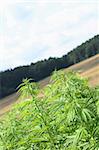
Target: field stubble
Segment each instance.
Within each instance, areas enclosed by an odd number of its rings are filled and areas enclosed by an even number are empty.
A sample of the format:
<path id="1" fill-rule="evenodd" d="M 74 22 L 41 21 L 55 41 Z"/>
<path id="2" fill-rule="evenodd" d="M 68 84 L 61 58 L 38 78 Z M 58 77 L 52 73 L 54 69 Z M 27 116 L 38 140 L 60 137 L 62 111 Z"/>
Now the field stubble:
<path id="1" fill-rule="evenodd" d="M 81 75 L 82 76 L 83 76 L 89 79 L 89 83 L 92 87 L 93 86 L 99 85 L 99 54 L 97 55 L 92 57 L 88 59 L 74 65 L 68 68 L 64 69 L 64 71 L 67 71 L 65 72 L 72 70 L 80 73 Z M 17 93 L 13 94 L 7 97 L 2 99 L 1 101 L 0 99 L 0 116 L 1 116 L 10 110 L 11 106 L 16 102 L 19 102 L 17 101 L 19 96 L 19 95 L 20 94 Z M 50 77 L 48 77 L 44 79 L 39 82 L 41 88 L 42 88 L 48 84 L 50 79 Z"/>

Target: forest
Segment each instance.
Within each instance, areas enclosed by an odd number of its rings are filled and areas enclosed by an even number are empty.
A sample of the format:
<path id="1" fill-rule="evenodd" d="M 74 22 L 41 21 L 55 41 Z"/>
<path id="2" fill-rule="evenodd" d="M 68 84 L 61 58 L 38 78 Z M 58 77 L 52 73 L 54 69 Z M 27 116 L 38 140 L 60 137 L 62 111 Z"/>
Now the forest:
<path id="1" fill-rule="evenodd" d="M 32 62 L 30 65 L 22 66 L 17 67 L 13 69 L 9 69 L 5 71 L 1 71 L 0 74 L 0 98 L 2 98 L 13 93 L 17 91 L 17 88 L 21 83 L 23 79 L 28 78 L 26 79 L 32 78 L 32 81 L 36 81 L 35 82 L 39 81 L 48 76 L 55 70 L 60 70 L 58 69 L 66 68 L 81 61 L 86 59 L 99 53 L 99 35 L 97 35 L 92 38 L 78 46 L 71 51 L 65 55 L 59 58 L 55 58 L 50 57 L 49 59 L 45 59 L 37 62 L 35 63 Z"/>

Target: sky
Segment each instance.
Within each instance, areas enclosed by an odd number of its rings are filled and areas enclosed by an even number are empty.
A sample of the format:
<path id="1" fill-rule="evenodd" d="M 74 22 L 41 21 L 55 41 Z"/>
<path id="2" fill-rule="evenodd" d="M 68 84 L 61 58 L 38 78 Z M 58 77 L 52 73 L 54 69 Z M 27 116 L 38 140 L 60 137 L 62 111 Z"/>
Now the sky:
<path id="1" fill-rule="evenodd" d="M 27 65 L 31 63 L 31 62 L 35 62 L 39 60 L 51 57 L 60 57 L 66 54 L 74 48 L 89 39 L 98 34 L 99 34 L 99 4 L 98 0 L 0 0 L 0 71 L 4 71 L 4 70 L 13 68 L 18 66 Z"/>

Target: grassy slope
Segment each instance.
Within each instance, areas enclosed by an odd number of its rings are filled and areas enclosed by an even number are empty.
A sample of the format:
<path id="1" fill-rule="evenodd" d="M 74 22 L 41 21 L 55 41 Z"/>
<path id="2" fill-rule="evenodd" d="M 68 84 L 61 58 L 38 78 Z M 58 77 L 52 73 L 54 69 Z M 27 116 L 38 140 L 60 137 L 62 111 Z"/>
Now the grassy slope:
<path id="1" fill-rule="evenodd" d="M 99 85 L 99 54 L 95 56 L 93 56 L 93 57 L 81 62 L 70 67 L 63 70 L 66 71 L 73 70 L 79 72 L 82 76 L 87 77 L 89 78 L 90 84 L 90 85 L 95 86 L 95 85 Z M 0 116 L 9 110 L 14 102 L 16 102 L 18 98 L 18 94 L 16 93 L 17 94 L 13 94 L 7 97 L 2 99 L 1 101 L 0 99 Z M 50 77 L 45 78 L 44 80 L 40 81 L 40 86 L 41 88 L 48 84 L 48 83 L 50 79 Z"/>

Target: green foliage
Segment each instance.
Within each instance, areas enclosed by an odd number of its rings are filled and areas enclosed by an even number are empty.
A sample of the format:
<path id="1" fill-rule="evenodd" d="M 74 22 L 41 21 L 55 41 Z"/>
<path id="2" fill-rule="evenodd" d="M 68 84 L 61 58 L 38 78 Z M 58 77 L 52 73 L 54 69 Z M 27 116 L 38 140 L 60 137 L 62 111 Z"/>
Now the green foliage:
<path id="1" fill-rule="evenodd" d="M 31 95 L 31 99 L 27 99 L 14 106 L 11 112 L 7 115 L 5 117 L 0 123 L 0 150 L 57 150 L 99 150 L 99 88 L 93 88 L 89 87 L 87 79 L 84 79 L 77 74 L 70 72 L 66 74 L 62 71 L 55 71 L 51 78 L 50 84 L 44 88 L 43 92 L 44 94 L 43 98 L 38 97 L 39 90 L 35 83 L 32 83 L 28 80 L 24 80 L 20 87 L 20 91 L 23 95 L 27 97 L 27 96 Z"/>

